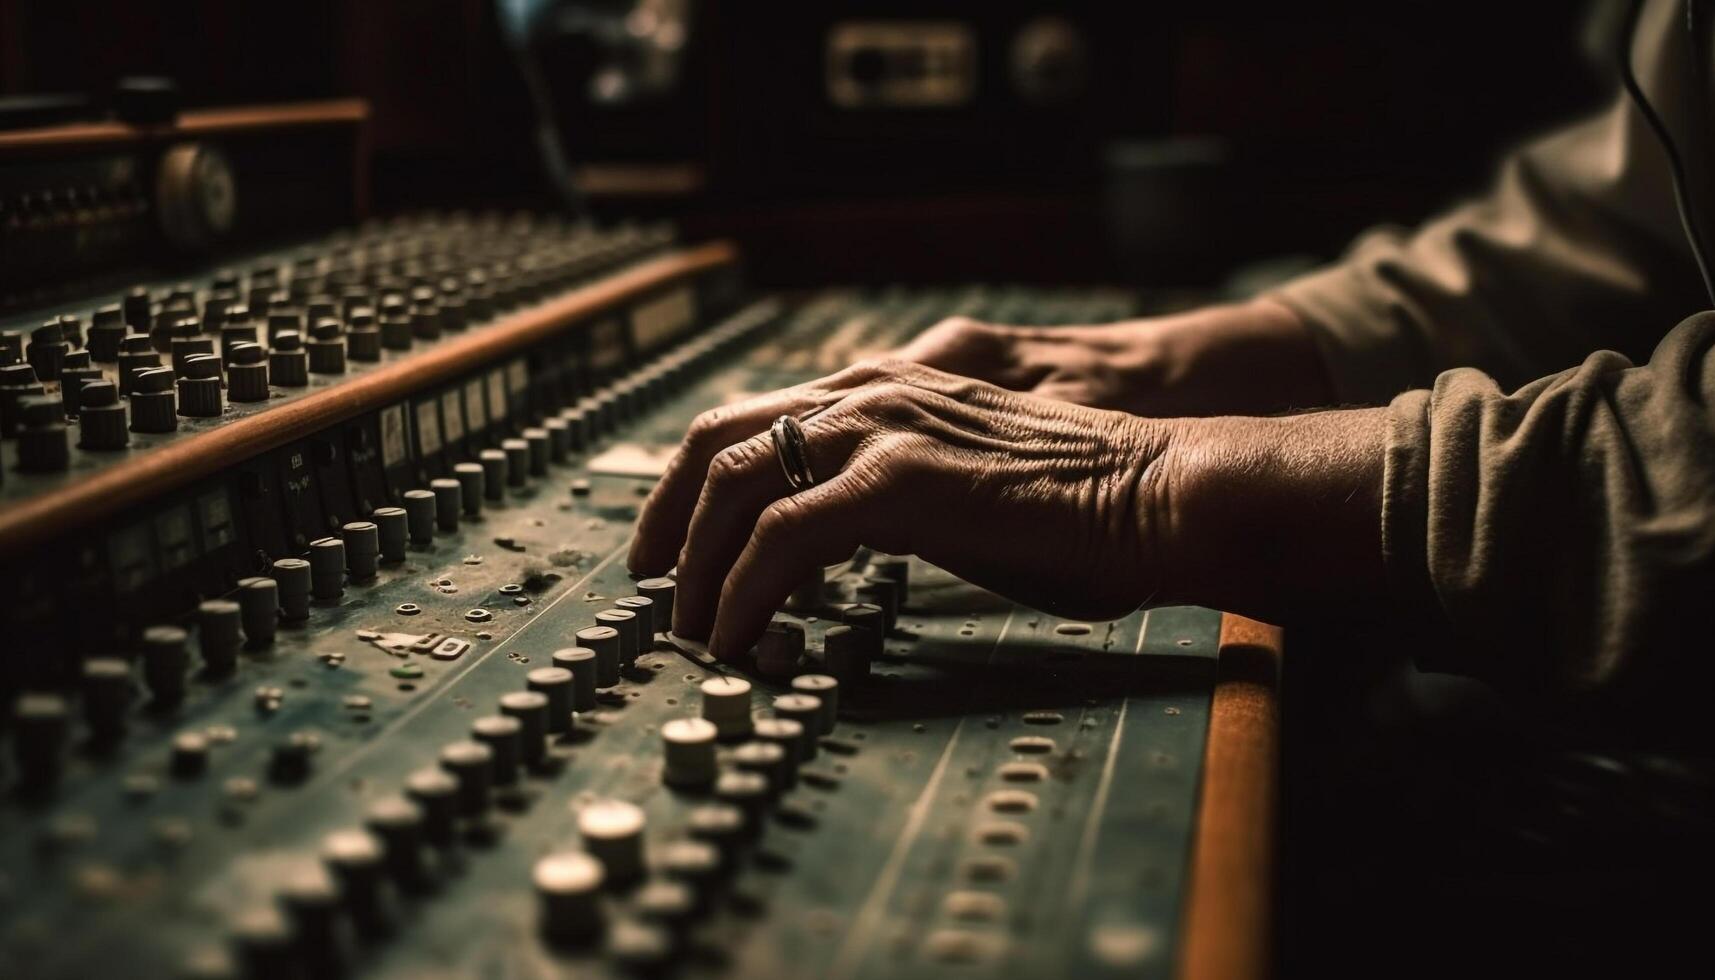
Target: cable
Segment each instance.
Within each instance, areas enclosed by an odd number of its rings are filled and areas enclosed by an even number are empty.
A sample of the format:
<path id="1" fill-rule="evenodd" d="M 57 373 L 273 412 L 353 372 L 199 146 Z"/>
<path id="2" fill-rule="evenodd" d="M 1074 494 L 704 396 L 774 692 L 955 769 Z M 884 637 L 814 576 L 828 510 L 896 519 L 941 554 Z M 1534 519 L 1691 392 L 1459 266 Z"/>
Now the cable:
<path id="1" fill-rule="evenodd" d="M 1667 128 L 1643 93 L 1634 73 L 1631 50 L 1633 37 L 1637 29 L 1644 0 L 1632 0 L 1619 44 L 1619 62 L 1622 84 L 1638 110 L 1657 137 L 1668 157 L 1677 212 L 1710 301 L 1715 305 L 1715 281 L 1699 228 L 1692 218 L 1687 181 L 1683 159 Z M 1695 0 L 1687 0 L 1687 26 L 1695 61 L 1701 46 L 1696 39 Z"/>

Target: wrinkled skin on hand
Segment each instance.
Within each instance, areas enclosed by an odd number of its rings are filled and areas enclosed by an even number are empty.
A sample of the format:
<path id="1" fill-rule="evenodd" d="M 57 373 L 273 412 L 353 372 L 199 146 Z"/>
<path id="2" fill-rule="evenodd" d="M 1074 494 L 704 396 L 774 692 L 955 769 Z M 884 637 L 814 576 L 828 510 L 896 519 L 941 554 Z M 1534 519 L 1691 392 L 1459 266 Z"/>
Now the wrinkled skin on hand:
<path id="1" fill-rule="evenodd" d="M 673 631 L 694 640 L 708 637 L 712 653 L 728 660 L 746 653 L 793 588 L 821 568 L 849 558 L 861 544 L 890 554 L 914 554 L 980 586 L 1034 607 L 1077 618 L 1113 618 L 1131 612 L 1152 595 L 1160 562 L 1155 525 L 1167 431 L 1157 422 L 1022 394 L 911 363 L 870 361 L 820 380 L 704 413 L 692 426 L 678 454 L 646 503 L 630 553 L 630 568 L 652 576 L 679 568 Z M 791 496 L 766 430 L 783 413 L 802 418 L 816 486 Z"/>
<path id="2" fill-rule="evenodd" d="M 1101 325 L 1040 327 L 1004 326 L 956 316 L 933 326 L 896 352 L 895 357 L 1015 390 L 1084 405 L 1160 417 L 1269 413 L 1327 405 L 1335 399 L 1309 333 L 1291 310 L 1272 301 L 1260 300 L 1244 304 L 1214 307 L 1183 314 Z"/>

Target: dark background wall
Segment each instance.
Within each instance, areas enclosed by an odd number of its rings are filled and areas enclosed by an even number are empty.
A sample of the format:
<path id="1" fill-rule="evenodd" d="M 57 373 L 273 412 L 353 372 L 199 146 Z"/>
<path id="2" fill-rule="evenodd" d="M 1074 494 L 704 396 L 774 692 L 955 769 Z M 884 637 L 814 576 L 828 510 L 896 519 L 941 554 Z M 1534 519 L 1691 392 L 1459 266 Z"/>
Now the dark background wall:
<path id="1" fill-rule="evenodd" d="M 564 95 L 562 111 L 575 160 L 689 158 L 706 180 L 691 199 L 620 201 L 608 210 L 674 213 L 698 232 L 739 234 L 763 280 L 954 278 L 1207 280 L 1237 262 L 1290 250 L 1326 253 L 1373 220 L 1411 221 L 1481 183 L 1497 151 L 1524 135 L 1591 108 L 1612 86 L 1580 50 L 1583 5 L 1432 2 L 1285 4 L 1054 4 L 1090 34 L 1096 85 L 1075 104 L 1032 115 L 992 100 L 938 119 L 860 119 L 830 111 L 818 89 L 823 29 L 840 16 L 972 17 L 998 31 L 1050 8 L 1044 3 L 728 2 L 699 4 L 692 34 L 694 68 L 673 98 L 627 120 Z M 442 203 L 547 203 L 522 86 L 488 0 L 295 0 L 287 5 L 227 1 L 0 0 L 0 94 L 106 90 L 121 74 L 170 74 L 193 106 L 360 95 L 374 104 L 375 198 L 383 210 Z M 1114 201 L 1126 201 L 1130 222 L 1117 228 Z"/>

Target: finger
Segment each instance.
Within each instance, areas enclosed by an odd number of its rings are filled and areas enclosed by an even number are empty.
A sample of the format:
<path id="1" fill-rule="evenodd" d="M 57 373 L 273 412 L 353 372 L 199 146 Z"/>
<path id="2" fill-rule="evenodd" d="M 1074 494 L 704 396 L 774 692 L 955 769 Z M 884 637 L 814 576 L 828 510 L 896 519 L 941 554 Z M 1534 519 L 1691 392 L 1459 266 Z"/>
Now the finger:
<path id="1" fill-rule="evenodd" d="M 909 519 L 910 508 L 892 506 L 898 496 L 879 453 L 868 453 L 861 464 L 856 459 L 833 479 L 798 494 L 775 501 L 762 511 L 747 542 L 726 576 L 709 645 L 710 653 L 723 660 L 735 660 L 751 649 L 774 615 L 797 585 L 827 565 L 849 559 L 859 546 L 867 544 L 895 554 L 911 553 L 911 530 L 898 522 Z M 885 523 L 875 520 L 877 514 L 891 515 Z"/>
<path id="2" fill-rule="evenodd" d="M 701 639 L 709 633 L 727 574 L 753 532 L 757 519 L 769 505 L 791 492 L 769 436 L 765 432 L 722 451 L 710 466 L 679 555 L 673 632 L 688 638 Z M 837 409 L 817 415 L 804 425 L 809 464 L 813 475 L 821 480 L 839 473 L 865 434 L 870 423 L 856 412 Z"/>
<path id="3" fill-rule="evenodd" d="M 679 449 L 642 508 L 627 562 L 631 572 L 658 576 L 673 567 L 714 457 L 721 451 L 767 429 L 773 420 L 784 414 L 800 415 L 836 403 L 847 389 L 869 377 L 874 369 L 850 370 L 811 383 L 789 388 L 701 414 L 693 423 Z"/>
<path id="4" fill-rule="evenodd" d="M 921 333 L 894 352 L 892 357 L 967 376 L 982 376 L 1004 366 L 1006 359 L 1005 329 L 967 317 L 959 316 L 943 320 Z"/>

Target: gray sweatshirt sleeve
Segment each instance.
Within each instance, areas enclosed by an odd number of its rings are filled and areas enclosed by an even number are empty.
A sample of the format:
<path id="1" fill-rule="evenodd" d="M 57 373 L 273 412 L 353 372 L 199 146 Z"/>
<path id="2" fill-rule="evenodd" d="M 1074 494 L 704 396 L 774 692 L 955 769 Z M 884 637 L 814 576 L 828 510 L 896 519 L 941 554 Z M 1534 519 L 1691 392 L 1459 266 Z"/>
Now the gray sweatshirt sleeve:
<path id="1" fill-rule="evenodd" d="M 1664 664 L 1678 671 L 1708 657 L 1697 626 L 1715 591 L 1715 313 L 1703 313 L 1674 327 L 1641 368 L 1614 351 L 1591 354 L 1580 365 L 1506 393 L 1491 377 L 1469 368 L 1446 371 L 1427 389 L 1396 396 L 1388 409 L 1383 526 L 1384 550 L 1393 591 L 1428 627 L 1415 646 L 1420 667 L 1473 675 L 1507 688 L 1548 695 L 1603 694 L 1661 687 Z"/>
<path id="2" fill-rule="evenodd" d="M 1381 405 L 1403 390 L 1428 386 L 1438 373 L 1453 367 L 1477 366 L 1509 388 L 1575 365 L 1594 350 L 1611 349 L 1641 361 L 1670 326 L 1708 303 L 1675 210 L 1670 167 L 1658 139 L 1623 93 L 1604 112 L 1529 144 L 1504 160 L 1491 192 L 1410 232 L 1384 228 L 1365 235 L 1339 263 L 1288 284 L 1271 295 L 1299 313 L 1315 338 L 1341 402 Z M 1704 131 L 1681 116 L 1686 85 L 1696 84 L 1684 49 L 1679 3 L 1652 3 L 1646 8 L 1633 40 L 1638 82 L 1686 143 Z"/>

